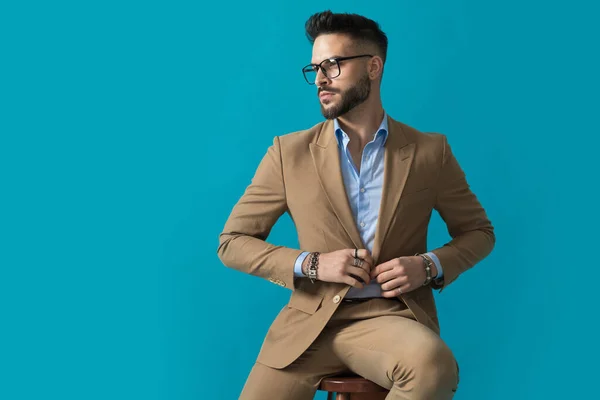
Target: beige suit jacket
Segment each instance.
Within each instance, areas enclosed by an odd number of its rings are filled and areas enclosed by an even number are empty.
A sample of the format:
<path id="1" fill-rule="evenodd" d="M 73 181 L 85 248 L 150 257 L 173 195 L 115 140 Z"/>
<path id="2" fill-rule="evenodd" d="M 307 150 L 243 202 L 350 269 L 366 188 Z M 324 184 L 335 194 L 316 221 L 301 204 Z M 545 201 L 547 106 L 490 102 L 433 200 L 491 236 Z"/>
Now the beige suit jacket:
<path id="1" fill-rule="evenodd" d="M 294 262 L 303 251 L 326 253 L 342 249 L 365 248 L 354 220 L 343 182 L 333 122 L 327 120 L 308 129 L 276 137 L 260 163 L 251 182 L 233 209 L 220 235 L 217 253 L 224 266 L 267 279 L 292 291 L 289 302 L 281 311 L 270 327 L 257 360 L 274 368 L 282 368 L 290 364 L 306 350 L 326 325 L 350 287 L 344 284 L 317 281 L 313 284 L 306 278 L 294 277 Z M 494 231 L 485 211 L 469 186 L 464 173 L 452 152 L 445 135 L 421 132 L 388 116 L 388 138 L 385 145 L 383 191 L 372 255 L 376 265 L 397 257 L 433 251 L 439 259 L 444 273 L 443 283 L 422 287 L 401 296 L 418 321 L 439 334 L 440 330 L 432 289 L 443 290 L 463 272 L 472 267 L 491 252 L 495 243 Z M 300 249 L 277 246 L 266 241 L 273 226 L 284 212 L 289 213 L 296 227 Z M 437 210 L 444 221 L 452 239 L 441 248 L 427 250 L 427 231 L 433 208 Z"/>

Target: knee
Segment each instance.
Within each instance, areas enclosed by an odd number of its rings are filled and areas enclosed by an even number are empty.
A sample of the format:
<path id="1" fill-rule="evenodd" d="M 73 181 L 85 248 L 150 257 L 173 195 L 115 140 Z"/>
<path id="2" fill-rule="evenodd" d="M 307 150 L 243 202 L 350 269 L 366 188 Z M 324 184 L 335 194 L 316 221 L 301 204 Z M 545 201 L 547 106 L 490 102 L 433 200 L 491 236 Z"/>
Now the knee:
<path id="1" fill-rule="evenodd" d="M 458 383 L 458 372 L 456 360 L 452 352 L 446 344 L 441 341 L 435 341 L 429 345 L 420 347 L 413 352 L 411 359 L 407 362 L 399 362 L 395 364 L 391 375 L 395 385 L 409 390 L 413 389 L 425 393 L 436 393 L 448 391 L 455 391 Z"/>
<path id="2" fill-rule="evenodd" d="M 457 373 L 457 364 L 453 353 L 447 345 L 440 341 L 436 345 L 432 346 L 424 352 L 423 356 L 417 366 L 419 374 L 424 380 L 430 377 L 434 380 L 442 380 L 449 377 L 456 379 Z"/>

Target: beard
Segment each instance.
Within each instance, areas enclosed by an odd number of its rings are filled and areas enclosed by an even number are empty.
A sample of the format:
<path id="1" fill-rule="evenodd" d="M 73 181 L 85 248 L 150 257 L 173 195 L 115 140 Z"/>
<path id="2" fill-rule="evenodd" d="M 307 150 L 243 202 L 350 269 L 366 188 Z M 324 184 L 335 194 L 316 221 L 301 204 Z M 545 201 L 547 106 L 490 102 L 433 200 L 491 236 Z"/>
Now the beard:
<path id="1" fill-rule="evenodd" d="M 365 74 L 356 84 L 343 92 L 340 92 L 341 101 L 326 109 L 321 102 L 321 114 L 327 119 L 335 119 L 345 114 L 368 99 L 371 89 L 371 83 L 368 74 Z"/>

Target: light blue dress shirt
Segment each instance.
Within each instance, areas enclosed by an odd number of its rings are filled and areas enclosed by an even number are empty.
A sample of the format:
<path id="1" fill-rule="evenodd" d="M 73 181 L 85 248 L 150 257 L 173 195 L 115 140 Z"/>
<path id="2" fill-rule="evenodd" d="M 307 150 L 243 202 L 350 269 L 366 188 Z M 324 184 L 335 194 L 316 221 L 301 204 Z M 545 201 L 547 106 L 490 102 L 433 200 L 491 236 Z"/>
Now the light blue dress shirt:
<path id="1" fill-rule="evenodd" d="M 334 132 L 337 139 L 343 179 L 353 215 L 363 242 L 369 251 L 372 252 L 379 213 L 379 208 L 381 199 L 384 173 L 384 145 L 387 139 L 388 131 L 387 116 L 385 112 L 384 117 L 372 141 L 366 144 L 362 156 L 360 173 L 356 167 L 347 147 L 350 140 L 347 134 L 340 128 L 338 120 L 334 118 Z M 369 284 L 360 289 L 352 287 L 348 292 L 346 297 L 350 298 L 367 297 L 382 297 L 380 284 L 373 279 Z M 294 266 L 294 274 L 298 277 L 304 277 L 301 268 L 302 264 L 309 252 L 303 252 L 297 259 Z M 438 272 L 436 279 L 441 279 L 443 275 L 442 267 L 437 257 L 433 252 L 425 253 L 430 256 L 436 265 Z"/>

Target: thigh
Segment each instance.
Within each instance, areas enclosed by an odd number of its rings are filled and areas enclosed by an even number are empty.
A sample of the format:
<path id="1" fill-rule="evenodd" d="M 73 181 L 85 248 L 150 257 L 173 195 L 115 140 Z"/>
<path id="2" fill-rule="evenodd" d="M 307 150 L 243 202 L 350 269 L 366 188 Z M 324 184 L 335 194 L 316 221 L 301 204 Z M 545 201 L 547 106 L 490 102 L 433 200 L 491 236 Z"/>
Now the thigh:
<path id="1" fill-rule="evenodd" d="M 305 380 L 297 376 L 286 369 L 275 369 L 260 363 L 256 362 L 252 368 L 245 384 L 239 398 L 241 400 L 287 399 L 294 400 L 306 400 L 313 399 L 316 390 L 311 383 L 311 379 Z"/>
<path id="2" fill-rule="evenodd" d="M 333 349 L 337 357 L 356 373 L 378 384 L 395 392 L 418 392 L 423 389 L 431 392 L 442 391 L 448 395 L 433 398 L 450 398 L 458 383 L 458 375 L 457 364 L 451 351 L 438 335 L 428 328 L 413 319 L 398 315 L 384 315 L 353 322 L 340 328 L 333 339 Z M 428 387 L 434 382 L 437 387 Z M 416 396 L 405 398 L 422 398 Z"/>
<path id="3" fill-rule="evenodd" d="M 276 369 L 260 363 L 256 362 L 251 370 L 240 396 L 240 400 L 256 400 L 275 399 L 298 400 L 312 400 L 320 382 L 323 377 L 350 371 L 335 354 L 332 349 L 332 333 L 330 329 L 326 329 L 304 353 L 290 365 L 282 369 Z"/>

